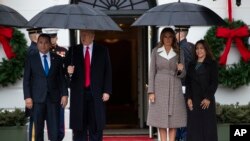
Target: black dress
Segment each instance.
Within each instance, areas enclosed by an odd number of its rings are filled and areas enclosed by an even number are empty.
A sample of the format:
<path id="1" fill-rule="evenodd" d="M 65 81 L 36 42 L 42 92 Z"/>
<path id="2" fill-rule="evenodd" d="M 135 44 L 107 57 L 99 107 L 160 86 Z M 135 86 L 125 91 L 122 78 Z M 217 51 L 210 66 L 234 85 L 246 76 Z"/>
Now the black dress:
<path id="1" fill-rule="evenodd" d="M 197 64 L 196 60 L 194 61 L 189 64 L 189 68 L 187 72 L 186 81 L 186 90 L 187 98 L 188 98 L 192 99 L 193 105 L 193 109 L 192 111 L 188 110 L 187 131 L 187 141 L 218 141 L 217 136 L 216 113 L 216 106 L 215 99 L 214 95 L 218 86 L 218 69 L 217 62 L 213 60 L 206 58 L 202 64 Z M 210 100 L 210 104 L 208 109 L 202 109 L 200 105 L 201 101 L 206 98 Z"/>

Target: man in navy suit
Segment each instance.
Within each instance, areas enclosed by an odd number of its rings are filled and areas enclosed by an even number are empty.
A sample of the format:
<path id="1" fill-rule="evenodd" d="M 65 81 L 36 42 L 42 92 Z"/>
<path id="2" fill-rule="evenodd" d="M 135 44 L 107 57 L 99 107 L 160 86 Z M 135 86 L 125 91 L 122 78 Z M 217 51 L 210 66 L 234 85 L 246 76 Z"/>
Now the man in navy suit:
<path id="1" fill-rule="evenodd" d="M 30 28 L 28 29 L 27 29 L 30 41 L 31 41 L 31 43 L 27 50 L 27 53 L 28 55 L 33 54 L 37 52 L 38 52 L 37 45 L 37 40 L 39 36 L 42 32 L 42 29 L 40 28 Z M 27 106 L 25 109 L 25 113 L 28 118 L 29 116 L 29 123 L 30 121 L 29 126 L 29 140 L 31 140 L 32 136 L 32 128 L 33 120 L 31 116 L 30 115 L 31 113 L 29 108 L 28 110 Z"/>
<path id="2" fill-rule="evenodd" d="M 112 78 L 111 65 L 109 56 L 108 49 L 93 42 L 95 35 L 94 31 L 88 30 L 80 30 L 81 40 L 81 44 L 70 48 L 66 56 L 67 63 L 66 64 L 68 72 L 71 78 L 70 87 L 71 92 L 70 97 L 70 126 L 73 130 L 73 141 L 102 141 L 103 130 L 105 125 L 106 120 L 105 113 L 105 102 L 109 100 L 110 95 L 112 91 Z"/>
<path id="3" fill-rule="evenodd" d="M 46 28 L 42 30 L 44 31 L 44 32 L 50 36 L 52 45 L 50 49 L 51 52 L 56 54 L 62 57 L 63 60 L 66 54 L 67 50 L 67 49 L 63 47 L 58 46 L 57 42 L 58 38 L 57 35 L 58 29 L 54 28 Z M 65 128 L 64 109 L 62 106 L 60 109 L 59 118 L 60 116 L 59 125 L 59 132 L 58 141 L 62 141 L 65 135 Z M 63 65 L 64 67 L 64 64 Z"/>
<path id="4" fill-rule="evenodd" d="M 49 133 L 49 137 L 51 141 L 57 141 L 58 136 L 58 132 L 59 116 L 60 106 L 65 107 L 67 104 L 68 95 L 67 88 L 67 84 L 64 75 L 63 66 L 61 57 L 55 54 L 49 52 L 50 47 L 51 45 L 50 36 L 45 34 L 41 34 L 38 38 L 37 46 L 38 52 L 28 55 L 25 62 L 24 74 L 23 85 L 25 104 L 28 109 L 31 109 L 31 115 L 33 119 L 33 124 L 32 126 L 34 130 L 35 136 L 34 136 L 36 141 L 43 141 L 44 132 L 43 134 L 44 126 L 44 120 L 47 120 L 47 128 L 50 132 Z"/>

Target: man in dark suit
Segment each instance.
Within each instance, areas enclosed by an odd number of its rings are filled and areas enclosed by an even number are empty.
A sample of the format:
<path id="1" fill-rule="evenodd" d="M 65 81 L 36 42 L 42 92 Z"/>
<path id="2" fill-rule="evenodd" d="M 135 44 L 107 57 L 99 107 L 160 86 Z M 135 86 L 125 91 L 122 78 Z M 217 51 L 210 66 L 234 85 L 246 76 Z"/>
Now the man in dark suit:
<path id="1" fill-rule="evenodd" d="M 43 32 L 49 35 L 51 39 L 51 45 L 52 43 L 50 50 L 51 52 L 56 54 L 62 57 L 63 60 L 66 54 L 67 50 L 67 49 L 63 47 L 58 46 L 57 42 L 58 38 L 57 35 L 58 29 L 54 28 L 45 28 L 44 27 Z M 62 141 L 65 135 L 65 128 L 64 109 L 62 106 L 60 109 L 59 118 L 60 116 L 59 125 L 59 132 L 58 141 Z M 63 65 L 64 67 L 64 64 Z"/>
<path id="2" fill-rule="evenodd" d="M 60 104 L 64 108 L 67 104 L 68 93 L 67 90 L 67 86 L 64 75 L 62 61 L 61 57 L 55 54 L 49 52 L 50 47 L 51 45 L 50 36 L 45 34 L 41 34 L 38 38 L 37 46 L 38 52 L 28 55 L 25 62 L 24 74 L 23 85 L 25 104 L 28 109 L 31 109 L 31 116 L 33 119 L 33 123 L 32 127 L 34 128 L 35 138 L 36 141 L 43 141 L 44 120 L 47 119 L 47 128 L 50 132 L 49 133 L 49 137 L 51 141 L 57 141 L 58 135 L 59 113 Z"/>
<path id="3" fill-rule="evenodd" d="M 39 36 L 42 32 L 42 29 L 40 28 L 31 28 L 27 29 L 30 41 L 31 41 L 30 45 L 27 50 L 27 54 L 30 55 L 35 53 L 38 52 L 37 45 L 37 40 Z M 29 140 L 31 140 L 32 136 L 32 128 L 33 120 L 31 116 L 30 117 L 31 113 L 31 110 L 26 107 L 25 109 L 25 113 L 28 118 L 29 116 Z"/>
<path id="4" fill-rule="evenodd" d="M 110 95 L 112 91 L 112 78 L 111 65 L 109 56 L 108 49 L 93 42 L 95 35 L 94 31 L 88 30 L 80 30 L 81 40 L 81 44 L 70 48 L 66 56 L 67 64 L 67 70 L 71 77 L 70 88 L 71 92 L 70 97 L 70 126 L 73 130 L 73 141 L 102 141 L 103 130 L 105 125 L 106 120 L 105 113 L 105 104 L 104 102 L 109 100 Z"/>
<path id="5" fill-rule="evenodd" d="M 194 44 L 191 43 L 187 41 L 186 37 L 187 37 L 189 29 L 190 26 L 176 26 L 175 28 L 176 36 L 177 40 L 179 43 L 180 48 L 184 51 L 185 65 L 185 70 L 188 70 L 188 65 L 192 60 L 193 62 L 194 56 L 193 54 L 194 50 Z M 182 127 L 177 129 L 176 137 L 176 141 L 186 141 L 187 128 L 186 127 Z M 185 90 L 186 86 L 185 81 L 185 76 L 182 80 L 182 87 L 184 95 L 185 97 Z"/>

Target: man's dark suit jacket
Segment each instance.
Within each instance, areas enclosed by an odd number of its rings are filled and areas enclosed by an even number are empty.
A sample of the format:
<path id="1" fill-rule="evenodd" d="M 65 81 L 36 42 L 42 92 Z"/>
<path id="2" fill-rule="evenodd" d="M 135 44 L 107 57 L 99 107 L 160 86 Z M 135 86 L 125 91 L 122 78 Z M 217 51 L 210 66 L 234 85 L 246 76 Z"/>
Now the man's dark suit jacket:
<path id="1" fill-rule="evenodd" d="M 44 103 L 46 99 L 47 95 L 51 102 L 59 102 L 62 96 L 68 96 L 67 85 L 63 71 L 63 66 L 61 57 L 55 54 L 51 53 L 50 54 L 50 59 L 51 65 L 50 67 L 48 76 L 46 76 L 42 63 L 39 52 L 35 53 L 27 56 L 25 63 L 24 73 L 23 84 L 24 95 L 24 99 L 28 98 L 32 98 L 33 102 L 36 103 Z"/>
<path id="2" fill-rule="evenodd" d="M 111 94 L 112 92 L 112 75 L 111 64 L 109 55 L 108 50 L 106 47 L 101 46 L 94 43 L 93 46 L 91 62 L 91 94 L 92 92 L 95 107 L 93 107 L 95 112 L 96 117 L 97 129 L 103 130 L 106 121 L 105 112 L 105 105 L 102 98 L 104 92 Z M 75 69 L 71 79 L 70 86 L 71 91 L 70 98 L 70 128 L 77 130 L 83 130 L 83 105 L 84 85 L 84 64 L 83 45 L 81 44 L 70 48 L 66 56 L 66 69 L 68 65 L 74 65 Z"/>

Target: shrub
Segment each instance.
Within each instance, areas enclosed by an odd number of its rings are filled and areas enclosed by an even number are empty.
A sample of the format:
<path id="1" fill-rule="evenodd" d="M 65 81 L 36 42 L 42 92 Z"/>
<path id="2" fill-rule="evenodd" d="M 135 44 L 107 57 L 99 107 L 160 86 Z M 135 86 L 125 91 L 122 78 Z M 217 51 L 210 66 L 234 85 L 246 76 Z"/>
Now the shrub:
<path id="1" fill-rule="evenodd" d="M 250 123 L 250 103 L 247 105 L 239 105 L 239 103 L 235 103 L 237 104 L 226 105 L 222 105 L 218 104 L 216 106 L 216 110 L 217 122 L 220 123 Z"/>
<path id="2" fill-rule="evenodd" d="M 24 126 L 27 122 L 27 117 L 25 116 L 25 112 L 19 109 L 15 109 L 14 111 L 10 111 L 2 109 L 0 109 L 0 126 Z"/>

